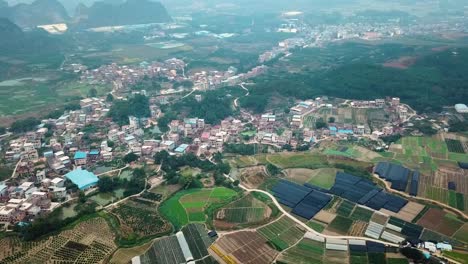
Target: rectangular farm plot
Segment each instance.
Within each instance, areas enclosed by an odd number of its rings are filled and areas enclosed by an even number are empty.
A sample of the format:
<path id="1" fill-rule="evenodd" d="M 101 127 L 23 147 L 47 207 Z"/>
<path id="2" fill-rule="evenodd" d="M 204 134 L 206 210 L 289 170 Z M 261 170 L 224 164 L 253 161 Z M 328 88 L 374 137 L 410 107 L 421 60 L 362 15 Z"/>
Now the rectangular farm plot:
<path id="1" fill-rule="evenodd" d="M 346 200 L 343 200 L 341 204 L 339 206 L 337 210 L 337 214 L 342 216 L 344 217 L 348 217 L 351 213 L 353 210 L 355 206 L 355 204 Z"/>
<path id="2" fill-rule="evenodd" d="M 340 234 L 347 234 L 351 227 L 354 221 L 349 218 L 338 215 L 330 224 L 327 228 L 327 230 L 329 230 L 333 232 L 336 232 Z"/>
<path id="3" fill-rule="evenodd" d="M 349 263 L 349 256 L 347 251 L 330 250 L 326 250 L 325 252 L 324 261 L 323 263 L 332 264 L 336 264 Z"/>
<path id="4" fill-rule="evenodd" d="M 360 221 L 367 222 L 371 219 L 373 213 L 374 212 L 370 210 L 363 207 L 357 206 L 354 210 L 350 217 L 351 219 Z"/>
<path id="5" fill-rule="evenodd" d="M 258 229 L 258 232 L 278 248 L 278 249 L 283 250 L 292 245 L 302 238 L 305 232 L 297 227 L 295 222 L 284 216 L 278 220 L 268 225 Z"/>
<path id="6" fill-rule="evenodd" d="M 303 264 L 316 263 L 318 264 L 323 263 L 324 245 L 323 243 L 315 241 L 308 239 L 303 239 L 297 245 L 290 249 L 282 253 L 279 259 L 282 263 L 295 264 Z"/>
<path id="7" fill-rule="evenodd" d="M 409 201 L 398 213 L 397 213 L 384 209 L 382 209 L 379 211 L 388 215 L 393 216 L 408 222 L 412 222 L 418 215 L 420 213 L 424 210 L 425 206 L 421 204 L 414 202 Z"/>
<path id="8" fill-rule="evenodd" d="M 464 223 L 456 218 L 454 215 L 450 214 L 438 209 L 432 208 L 418 221 L 418 224 L 424 227 L 435 231 L 448 236 L 451 236 L 462 227 Z"/>
<path id="9" fill-rule="evenodd" d="M 449 152 L 458 153 L 464 154 L 465 152 L 464 148 L 460 140 L 450 139 L 446 139 L 445 141 L 447 145 L 448 150 Z"/>
<path id="10" fill-rule="evenodd" d="M 465 223 L 454 235 L 453 237 L 458 240 L 467 244 L 468 244 L 468 223 Z"/>
<path id="11" fill-rule="evenodd" d="M 272 263 L 278 252 L 269 246 L 265 238 L 257 232 L 253 231 L 241 231 L 223 236 L 219 239 L 209 249 L 211 255 L 225 263 L 238 263 L 267 264 Z"/>
<path id="12" fill-rule="evenodd" d="M 207 248 L 214 242 L 207 234 L 206 230 L 202 224 L 190 224 L 185 227 L 182 230 L 183 233 L 194 259 L 199 259 L 204 257 L 208 255 Z"/>

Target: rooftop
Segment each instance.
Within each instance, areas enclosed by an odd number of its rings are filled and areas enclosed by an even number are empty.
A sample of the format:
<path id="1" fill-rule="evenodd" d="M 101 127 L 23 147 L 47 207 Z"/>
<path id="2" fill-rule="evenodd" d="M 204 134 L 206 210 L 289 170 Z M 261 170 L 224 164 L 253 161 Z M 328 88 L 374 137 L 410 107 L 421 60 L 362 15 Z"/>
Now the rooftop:
<path id="1" fill-rule="evenodd" d="M 90 172 L 86 170 L 79 169 L 72 171 L 64 176 L 78 186 L 79 189 L 82 190 L 94 185 L 97 184 L 98 180 L 99 180 L 98 177 L 91 172 Z"/>
<path id="2" fill-rule="evenodd" d="M 77 159 L 86 159 L 87 155 L 87 153 L 86 152 L 78 151 L 77 151 L 74 156 L 75 161 Z"/>

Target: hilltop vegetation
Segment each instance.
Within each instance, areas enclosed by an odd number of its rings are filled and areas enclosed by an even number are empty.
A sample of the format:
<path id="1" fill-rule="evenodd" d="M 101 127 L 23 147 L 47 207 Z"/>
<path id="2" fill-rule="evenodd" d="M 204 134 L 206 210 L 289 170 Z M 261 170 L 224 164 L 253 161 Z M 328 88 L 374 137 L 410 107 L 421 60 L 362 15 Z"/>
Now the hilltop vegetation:
<path id="1" fill-rule="evenodd" d="M 290 73 L 282 71 L 277 71 L 261 77 L 256 80 L 256 84 L 251 91 L 251 97 L 240 100 L 243 106 L 257 112 L 262 112 L 272 97 L 277 95 L 302 99 L 307 99 L 322 95 L 358 99 L 371 99 L 389 96 L 397 96 L 419 111 L 440 111 L 443 106 L 456 104 L 468 99 L 468 77 L 464 72 L 468 67 L 468 48 L 450 50 L 425 56 L 417 60 L 415 64 L 407 69 L 400 69 L 390 68 L 375 64 L 363 62 L 348 64 L 325 70 L 314 71 L 304 70 L 298 73 Z"/>

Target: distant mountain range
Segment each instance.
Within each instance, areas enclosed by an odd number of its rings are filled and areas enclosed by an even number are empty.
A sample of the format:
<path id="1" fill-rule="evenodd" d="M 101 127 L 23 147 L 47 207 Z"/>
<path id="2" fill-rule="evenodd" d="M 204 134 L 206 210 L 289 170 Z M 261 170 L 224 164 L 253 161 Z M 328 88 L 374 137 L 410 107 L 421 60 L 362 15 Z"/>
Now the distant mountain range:
<path id="1" fill-rule="evenodd" d="M 75 13 L 72 18 L 59 0 L 36 0 L 30 4 L 26 3 L 21 3 L 11 6 L 4 0 L 0 0 L 0 17 L 6 18 L 10 20 L 21 27 L 35 27 L 38 25 L 62 23 L 66 23 L 75 25 L 81 28 L 86 27 L 94 27 L 136 24 L 167 22 L 172 21 L 166 9 L 161 3 L 148 0 L 131 0 L 103 1 L 95 2 L 89 7 L 83 4 L 77 5 Z M 87 4 L 91 1 L 84 0 Z M 79 0 L 70 0 L 76 2 Z"/>
<path id="2" fill-rule="evenodd" d="M 171 18 L 166 9 L 161 3 L 147 0 L 128 0 L 124 2 L 116 4 L 103 1 L 94 3 L 91 7 L 87 7 L 84 5 L 78 5 L 75 16 L 76 22 L 82 27 L 95 27 L 117 25 L 142 24 L 153 23 L 170 22 Z"/>
<path id="3" fill-rule="evenodd" d="M 13 22 L 21 27 L 34 27 L 38 25 L 62 23 L 71 20 L 67 12 L 61 3 L 57 0 L 38 0 L 30 4 L 19 4 L 12 6 L 8 6 L 8 4 L 2 0 L 0 0 L 0 14 L 2 17 L 10 19 Z"/>

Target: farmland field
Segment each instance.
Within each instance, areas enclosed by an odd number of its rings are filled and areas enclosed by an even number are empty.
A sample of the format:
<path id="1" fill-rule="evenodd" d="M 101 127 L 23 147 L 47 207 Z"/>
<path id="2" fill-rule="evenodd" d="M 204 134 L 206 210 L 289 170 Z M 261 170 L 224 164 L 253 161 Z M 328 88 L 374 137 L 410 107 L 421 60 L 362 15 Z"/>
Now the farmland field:
<path id="1" fill-rule="evenodd" d="M 359 220 L 364 222 L 368 222 L 371 218 L 373 213 L 373 211 L 367 209 L 359 206 L 357 206 L 351 215 L 350 218 L 354 220 Z"/>
<path id="2" fill-rule="evenodd" d="M 314 230 L 320 233 L 326 228 L 326 226 L 317 221 L 313 220 L 311 220 L 307 222 L 307 225 L 313 229 Z"/>
<path id="3" fill-rule="evenodd" d="M 457 219 L 454 215 L 450 214 L 438 209 L 430 208 L 426 213 L 418 222 L 418 224 L 424 227 L 435 231 L 450 237 L 464 225 L 462 221 Z"/>
<path id="4" fill-rule="evenodd" d="M 160 211 L 174 226 L 177 229 L 190 222 L 203 222 L 206 220 L 204 211 L 208 206 L 214 203 L 222 203 L 227 202 L 234 198 L 237 194 L 235 191 L 222 187 L 211 189 L 193 189 L 181 191 L 177 193 L 161 204 Z"/>
<path id="5" fill-rule="evenodd" d="M 258 232 L 274 245 L 277 249 L 282 250 L 287 248 L 295 243 L 300 239 L 301 239 L 305 232 L 297 227 L 295 223 L 287 217 L 283 217 L 278 220 L 268 225 L 258 229 Z"/>
<path id="6" fill-rule="evenodd" d="M 313 169 L 296 168 L 292 168 L 294 169 L 289 169 L 283 170 L 288 180 L 301 184 L 307 183 L 315 185 L 326 189 L 330 189 L 333 186 L 337 172 L 342 170 L 334 168 L 324 168 L 312 170 Z"/>
<path id="7" fill-rule="evenodd" d="M 350 255 L 350 264 L 367 264 L 368 262 L 367 253 L 363 252 L 351 252 Z"/>
<path id="8" fill-rule="evenodd" d="M 282 263 L 298 264 L 319 263 L 323 263 L 322 259 L 324 252 L 324 244 L 320 242 L 315 241 L 308 239 L 302 239 L 297 245 L 286 251 L 282 253 L 279 259 Z"/>
<path id="9" fill-rule="evenodd" d="M 207 248 L 215 241 L 207 235 L 207 231 L 205 230 L 205 226 L 201 224 L 190 224 L 181 229 L 184 235 L 190 250 L 195 260 L 196 259 L 200 259 L 208 255 Z"/>
<path id="10" fill-rule="evenodd" d="M 104 218 L 96 217 L 82 222 L 72 228 L 38 241 L 28 242 L 22 242 L 16 237 L 6 237 L 0 240 L 0 263 L 64 263 L 65 260 L 68 263 L 104 263 L 105 261 L 117 247 L 114 242 L 115 236 Z"/>
<path id="11" fill-rule="evenodd" d="M 119 220 L 121 227 L 122 235 L 124 239 L 132 238 L 133 240 L 136 236 L 138 238 L 163 234 L 171 231 L 171 227 L 169 223 L 160 216 L 155 206 L 149 206 L 136 200 L 130 200 L 120 205 L 111 211 Z"/>
<path id="12" fill-rule="evenodd" d="M 266 239 L 256 231 L 239 231 L 239 232 L 228 234 L 217 240 L 209 249 L 210 254 L 221 262 L 230 263 L 268 264 L 272 263 L 278 253 L 276 250 L 269 246 Z"/>
<path id="13" fill-rule="evenodd" d="M 448 150 L 449 152 L 460 153 L 465 153 L 462 143 L 458 140 L 452 139 L 446 139 L 445 141 L 447 145 Z"/>
<path id="14" fill-rule="evenodd" d="M 337 209 L 337 214 L 341 216 L 346 217 L 350 216 L 350 215 L 353 210 L 355 206 L 355 204 L 347 200 L 343 200 L 342 202 Z"/>
<path id="15" fill-rule="evenodd" d="M 349 256 L 347 251 L 346 251 L 327 250 L 326 249 L 323 263 L 329 264 L 336 264 L 349 263 Z"/>
<path id="16" fill-rule="evenodd" d="M 272 211 L 268 205 L 261 201 L 257 199 L 251 194 L 250 194 L 238 200 L 233 202 L 229 204 L 215 212 L 214 223 L 217 228 L 240 228 L 246 225 L 249 225 L 261 223 L 270 218 Z"/>
<path id="17" fill-rule="evenodd" d="M 340 234 L 347 234 L 351 227 L 353 223 L 353 220 L 349 219 L 349 218 L 338 215 L 330 224 L 327 228 L 327 230 L 329 230 L 333 232 L 336 232 Z"/>

